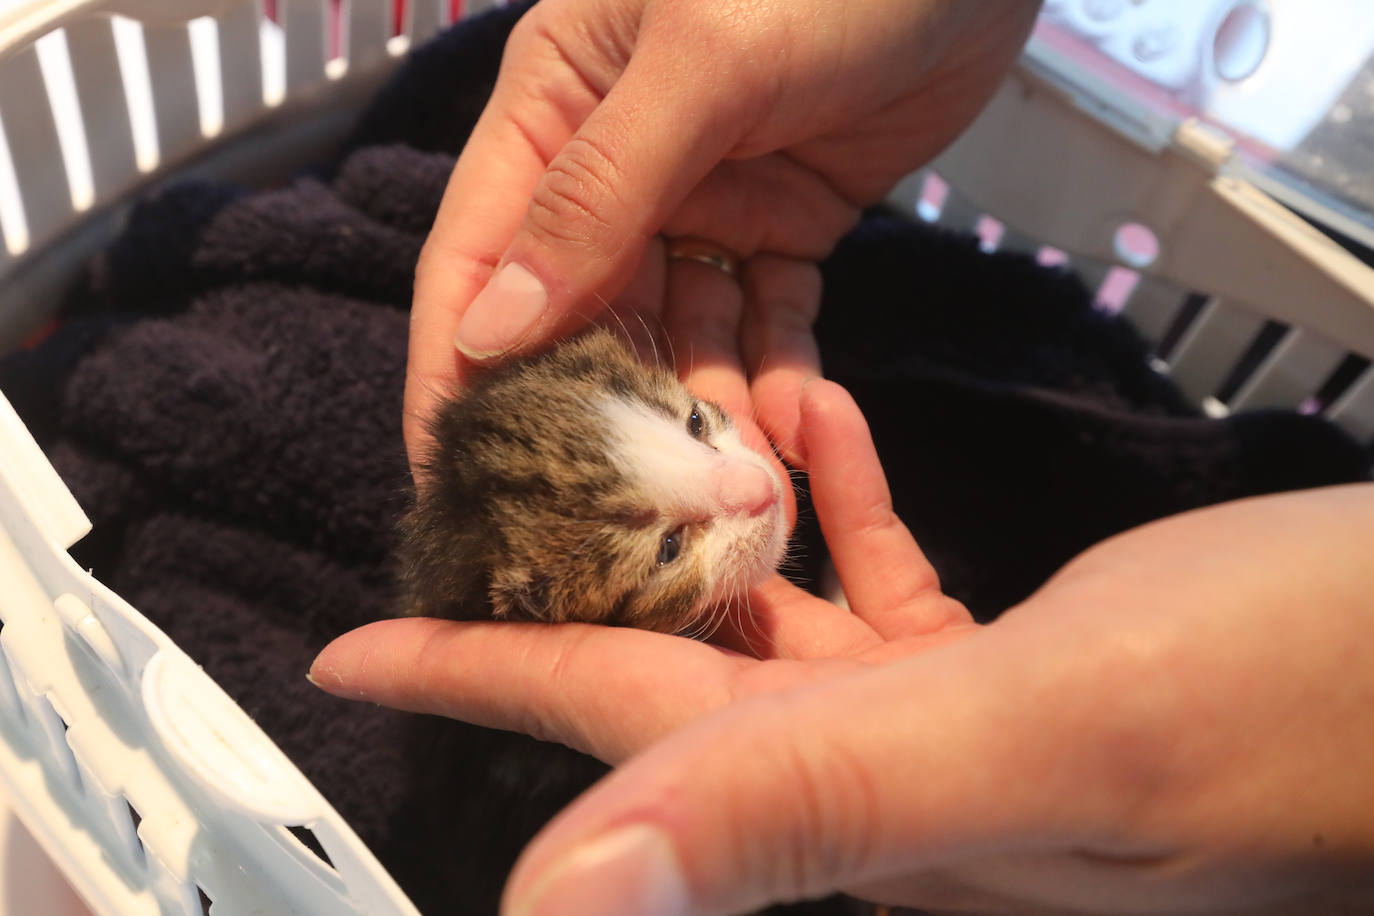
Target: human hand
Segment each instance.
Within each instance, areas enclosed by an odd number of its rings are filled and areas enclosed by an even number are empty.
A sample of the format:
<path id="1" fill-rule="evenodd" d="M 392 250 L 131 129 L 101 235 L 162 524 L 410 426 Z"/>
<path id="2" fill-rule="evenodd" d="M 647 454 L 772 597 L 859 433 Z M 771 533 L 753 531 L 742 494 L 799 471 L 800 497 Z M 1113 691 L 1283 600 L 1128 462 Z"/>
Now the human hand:
<path id="1" fill-rule="evenodd" d="M 890 497 L 862 415 L 842 387 L 817 379 L 802 389 L 804 426 L 812 456 L 812 499 L 854 613 L 805 593 L 775 573 L 713 637 L 733 649 L 654 632 L 576 624 L 526 626 L 518 623 L 457 622 L 418 618 L 380 621 L 344 635 L 324 650 L 312 668 L 312 679 L 326 690 L 407 709 L 468 717 L 471 697 L 467 679 L 479 669 L 454 664 L 460 659 L 481 663 L 492 709 L 472 721 L 513 728 L 573 746 L 609 762 L 619 762 L 657 738 L 726 702 L 730 693 L 748 694 L 807 683 L 820 676 L 911 653 L 976 630 L 965 607 L 941 594 L 935 573 L 891 508 Z M 567 722 L 546 721 L 544 710 L 515 723 L 503 717 L 550 688 L 547 667 L 575 647 L 579 663 L 595 663 L 601 675 L 589 681 L 581 668 L 567 685 L 578 697 L 568 708 L 546 712 L 573 717 Z M 621 691 L 631 689 L 646 705 L 629 720 L 621 718 Z M 518 664 L 499 664 L 525 652 L 533 653 Z"/>
<path id="2" fill-rule="evenodd" d="M 1366 556 L 1374 531 L 1374 485 L 1361 485 L 1247 500 L 1157 522 L 1097 545 L 996 623 L 980 629 L 947 597 L 890 511 L 862 420 L 838 388 L 818 381 L 804 390 L 802 409 L 818 511 L 855 613 L 850 615 L 774 581 L 756 597 L 754 611 L 771 640 L 751 640 L 757 657 L 659 634 L 592 627 L 388 621 L 346 635 L 322 652 L 311 674 L 331 692 L 555 739 L 623 766 L 561 815 L 527 850 L 508 887 L 508 912 L 724 912 L 840 889 L 885 902 L 977 912 L 1338 912 L 1368 887 L 1374 853 L 1374 580 Z"/>
<path id="3" fill-rule="evenodd" d="M 901 176 L 933 157 L 974 117 L 1014 58 L 1030 28 L 1039 0 L 968 3 L 711 0 L 545 0 L 528 12 L 512 33 L 492 98 L 459 161 L 417 268 L 405 405 L 405 436 L 413 467 L 426 444 L 425 423 L 439 394 L 459 387 L 471 363 L 531 348 L 587 322 L 608 299 L 666 333 L 680 362 L 694 367 L 688 384 L 742 420 L 756 413 L 784 456 L 799 465 L 797 391 L 803 379 L 819 371 L 811 325 L 820 297 L 815 264 L 853 222 L 860 207 L 878 200 Z M 747 260 L 739 285 L 704 264 L 666 259 L 661 235 L 700 237 Z"/>

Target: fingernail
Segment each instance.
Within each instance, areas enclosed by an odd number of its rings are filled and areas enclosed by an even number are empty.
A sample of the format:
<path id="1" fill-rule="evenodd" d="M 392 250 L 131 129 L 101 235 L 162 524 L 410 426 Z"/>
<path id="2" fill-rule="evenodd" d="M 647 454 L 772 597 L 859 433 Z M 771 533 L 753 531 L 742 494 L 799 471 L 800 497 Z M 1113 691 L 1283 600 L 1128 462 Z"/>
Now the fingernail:
<path id="1" fill-rule="evenodd" d="M 471 304 L 459 324 L 455 344 L 468 357 L 477 360 L 498 356 L 518 345 L 531 330 L 547 308 L 547 292 L 538 278 L 526 268 L 510 262 L 500 270 Z"/>
<path id="2" fill-rule="evenodd" d="M 514 898 L 503 910 L 508 916 L 622 916 L 676 916 L 687 912 L 689 894 L 671 842 L 660 830 L 644 825 L 634 825 L 616 830 L 576 848 L 551 864 L 528 891 Z"/>

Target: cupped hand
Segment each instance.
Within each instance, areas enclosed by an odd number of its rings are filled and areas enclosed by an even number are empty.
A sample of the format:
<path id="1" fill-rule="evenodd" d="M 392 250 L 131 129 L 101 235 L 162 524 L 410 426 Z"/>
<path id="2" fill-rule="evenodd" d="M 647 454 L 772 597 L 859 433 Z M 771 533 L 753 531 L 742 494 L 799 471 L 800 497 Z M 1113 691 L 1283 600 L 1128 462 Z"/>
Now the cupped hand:
<path id="1" fill-rule="evenodd" d="M 417 269 L 406 394 L 405 435 L 413 466 L 426 447 L 425 423 L 440 393 L 456 390 L 471 364 L 539 345 L 590 320 L 609 301 L 624 321 L 667 333 L 678 361 L 701 370 L 689 382 L 739 417 L 757 416 L 787 458 L 798 464 L 796 392 L 803 378 L 817 373 L 818 358 L 810 327 L 820 296 L 815 265 L 866 206 L 949 143 L 987 100 L 1027 35 L 1039 0 L 862 2 L 722 0 L 545 0 L 527 13 L 511 34 L 493 95 L 458 163 Z M 666 259 L 661 235 L 697 237 L 747 260 L 739 285 L 707 265 Z"/>
<path id="2" fill-rule="evenodd" d="M 854 665 L 851 657 L 807 664 L 811 683 L 769 681 L 761 661 L 746 689 L 718 686 L 717 708 L 639 752 L 555 819 L 526 850 L 506 890 L 509 913 L 736 913 L 770 902 L 845 890 L 864 898 L 940 912 L 1119 914 L 1350 914 L 1374 912 L 1374 769 L 1374 484 L 1248 500 L 1168 519 L 1119 536 L 1088 551 L 997 623 L 880 663 Z M 598 672 L 576 641 L 565 644 L 549 686 L 508 702 L 474 684 L 463 683 L 446 699 L 455 714 L 511 725 L 532 714 L 589 735 L 611 722 L 655 721 L 654 703 L 635 691 L 663 689 L 678 704 L 700 695 L 690 676 L 634 683 L 595 711 L 575 708 L 568 684 L 597 684 Z"/>
<path id="3" fill-rule="evenodd" d="M 390 621 L 347 634 L 322 652 L 311 673 L 322 687 L 338 694 L 525 732 L 582 749 L 621 766 L 550 824 L 525 853 L 507 890 L 508 913 L 726 913 L 841 888 L 871 899 L 941 910 L 1020 913 L 1365 913 L 1374 869 L 1374 648 L 1374 484 L 1251 499 L 1170 518 L 1121 535 L 1088 551 L 994 624 L 977 628 L 960 606 L 941 595 L 933 572 L 893 516 L 862 419 L 840 388 L 815 381 L 804 389 L 801 411 L 819 516 L 854 612 L 803 595 L 776 579 L 755 595 L 749 653 L 657 634 L 594 627 Z"/>
<path id="4" fill-rule="evenodd" d="M 344 635 L 327 647 L 312 666 L 311 678 L 329 692 L 411 710 L 443 714 L 562 742 L 611 763 L 619 762 L 677 728 L 740 697 L 791 687 L 924 649 L 977 630 L 964 606 L 942 594 L 934 571 L 892 509 L 889 492 L 862 416 L 847 393 L 836 384 L 816 379 L 802 389 L 803 424 L 812 458 L 812 499 L 853 612 L 810 595 L 776 575 L 749 595 L 710 643 L 646 631 L 577 624 L 545 625 L 406 619 L 380 621 Z M 563 703 L 547 704 L 548 691 L 566 691 Z M 644 706 L 633 710 L 622 703 L 628 691 Z"/>

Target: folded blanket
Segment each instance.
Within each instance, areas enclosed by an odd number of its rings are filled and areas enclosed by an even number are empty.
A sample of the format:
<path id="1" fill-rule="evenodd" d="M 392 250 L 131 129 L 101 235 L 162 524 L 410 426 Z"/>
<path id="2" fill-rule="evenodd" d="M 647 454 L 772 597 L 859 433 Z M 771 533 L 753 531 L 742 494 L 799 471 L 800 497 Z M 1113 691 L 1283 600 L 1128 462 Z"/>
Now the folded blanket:
<path id="1" fill-rule="evenodd" d="M 526 738 L 329 698 L 303 677 L 315 652 L 332 636 L 391 613 L 393 524 L 410 497 L 399 420 L 413 266 L 453 161 L 491 87 L 504 35 L 520 11 L 504 9 L 448 32 L 412 57 L 360 122 L 355 140 L 335 164 L 286 188 L 255 193 L 206 183 L 176 185 L 141 203 L 120 240 L 93 266 L 64 323 L 43 344 L 0 361 L 0 383 L 96 525 L 74 553 L 184 647 L 255 718 L 349 821 L 426 913 L 491 913 L 513 856 L 543 822 L 605 768 L 575 753 Z M 850 387 L 869 416 L 900 508 L 952 592 L 986 620 L 1025 596 L 1073 554 L 1107 535 L 1181 509 L 1262 492 L 1365 479 L 1368 455 L 1322 420 L 1274 412 L 1204 420 L 1145 364 L 1145 348 L 1125 324 L 1096 312 L 1073 275 L 1015 256 L 985 255 L 969 240 L 875 213 L 825 263 L 826 295 L 818 328 L 828 374 Z M 799 536 L 817 542 L 813 523 Z"/>

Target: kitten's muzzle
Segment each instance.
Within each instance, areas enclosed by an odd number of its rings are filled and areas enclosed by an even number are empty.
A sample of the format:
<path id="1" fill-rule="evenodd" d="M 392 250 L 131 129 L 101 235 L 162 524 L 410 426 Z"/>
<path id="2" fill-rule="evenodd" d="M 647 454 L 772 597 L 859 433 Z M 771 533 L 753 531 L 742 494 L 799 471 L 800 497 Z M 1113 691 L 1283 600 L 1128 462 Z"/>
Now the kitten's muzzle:
<path id="1" fill-rule="evenodd" d="M 754 464 L 741 461 L 725 461 L 716 468 L 714 482 L 718 504 L 724 513 L 745 515 L 751 517 L 760 515 L 772 508 L 778 500 L 773 477 L 767 470 Z"/>

